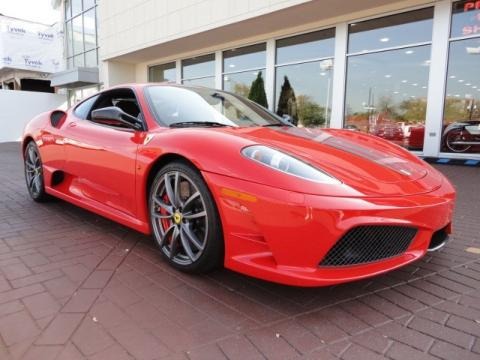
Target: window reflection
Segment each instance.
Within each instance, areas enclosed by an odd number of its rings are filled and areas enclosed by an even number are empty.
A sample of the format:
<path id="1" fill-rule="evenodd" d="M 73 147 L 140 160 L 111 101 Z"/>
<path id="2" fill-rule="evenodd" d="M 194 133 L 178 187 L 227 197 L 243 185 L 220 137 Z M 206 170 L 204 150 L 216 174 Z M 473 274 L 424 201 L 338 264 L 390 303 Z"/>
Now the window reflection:
<path id="1" fill-rule="evenodd" d="M 86 10 L 94 6 L 95 6 L 95 0 L 83 0 L 83 9 Z"/>
<path id="2" fill-rule="evenodd" d="M 225 75 L 223 79 L 224 85 L 224 90 L 232 92 L 236 94 L 247 98 L 267 108 L 268 104 L 266 96 L 263 71 L 253 71 L 237 73 Z"/>
<path id="3" fill-rule="evenodd" d="M 209 77 L 205 77 L 194 79 L 185 79 L 181 82 L 186 85 L 202 86 L 210 88 L 215 88 L 215 79 L 214 75 Z"/>
<path id="4" fill-rule="evenodd" d="M 84 59 L 84 55 L 83 53 L 74 57 L 74 66 L 77 67 L 84 67 L 85 65 Z"/>
<path id="5" fill-rule="evenodd" d="M 208 54 L 210 55 L 201 56 L 189 59 L 183 60 L 182 63 L 182 79 L 189 79 L 202 77 L 209 76 L 214 76 L 215 70 L 214 54 Z"/>
<path id="6" fill-rule="evenodd" d="M 215 54 L 207 54 L 209 55 L 199 56 L 194 58 L 188 59 L 182 61 L 182 83 L 188 85 L 202 86 L 206 87 L 215 88 Z"/>
<path id="7" fill-rule="evenodd" d="M 423 150 L 423 144 L 430 57 L 430 45 L 348 57 L 348 61 L 346 97 L 346 127 L 350 129 L 364 131 L 392 141 L 413 150 Z"/>
<path id="8" fill-rule="evenodd" d="M 85 53 L 85 63 L 87 67 L 93 67 L 98 65 L 97 54 L 97 50 L 92 50 L 90 51 Z"/>
<path id="9" fill-rule="evenodd" d="M 72 16 L 73 17 L 79 14 L 82 10 L 82 0 L 71 0 Z"/>
<path id="10" fill-rule="evenodd" d="M 276 68 L 276 113 L 281 116 L 288 116 L 294 124 L 306 127 L 325 127 L 329 125 L 332 82 L 333 62 L 332 58 L 327 60 L 293 65 L 281 66 Z"/>
<path id="11" fill-rule="evenodd" d="M 223 69 L 225 73 L 229 72 L 240 71 L 249 69 L 264 68 L 266 64 L 266 45 L 264 43 L 225 51 L 223 53 L 224 64 Z"/>
<path id="12" fill-rule="evenodd" d="M 427 101 L 427 93 L 431 45 L 414 46 L 420 43 L 431 43 L 433 7 L 423 9 L 407 12 L 352 24 L 349 25 L 346 96 L 345 101 L 345 120 L 344 127 L 353 130 L 363 131 L 391 141 L 412 150 L 423 150 Z"/>
<path id="13" fill-rule="evenodd" d="M 65 31 L 67 64 L 67 68 L 82 66 L 93 67 L 98 66 L 97 50 L 98 46 L 96 32 L 96 4 L 94 0 L 84 0 L 82 5 L 82 0 L 65 1 Z"/>
<path id="14" fill-rule="evenodd" d="M 72 23 L 73 31 L 73 49 L 75 55 L 84 51 L 83 42 L 83 31 L 82 20 L 82 16 L 77 16 L 79 17 L 74 18 Z"/>
<path id="15" fill-rule="evenodd" d="M 433 8 L 427 8 L 425 9 L 417 10 L 366 21 L 355 23 L 349 25 L 349 34 L 348 53 L 366 52 L 370 50 L 386 48 L 431 41 L 432 35 L 432 28 Z"/>
<path id="16" fill-rule="evenodd" d="M 480 38 L 463 40 L 450 42 L 446 93 L 443 126 L 441 150 L 446 152 L 469 153 L 480 153 L 480 61 L 479 57 L 480 51 Z"/>
<path id="17" fill-rule="evenodd" d="M 176 82 L 176 72 L 175 63 L 166 63 L 168 64 L 157 65 L 149 67 L 149 82 L 162 82 L 167 81 Z"/>
<path id="18" fill-rule="evenodd" d="M 260 44 L 229 50 L 223 52 L 223 86 L 224 90 L 230 91 L 247 98 L 267 108 L 268 104 L 265 89 L 265 84 L 266 44 Z"/>
<path id="19" fill-rule="evenodd" d="M 478 35 L 480 36 L 480 3 L 471 0 L 469 1 L 458 1 L 453 4 L 452 10 L 452 14 L 451 37 L 456 37 Z"/>
<path id="20" fill-rule="evenodd" d="M 277 61 L 275 77 L 275 110 L 278 115 L 282 116 L 298 126 L 307 127 L 325 127 L 329 125 L 333 66 L 333 58 L 321 60 L 319 58 L 334 57 L 334 43 L 335 29 L 327 29 L 279 40 L 276 43 L 276 57 Z"/>
<path id="21" fill-rule="evenodd" d="M 67 46 L 66 47 L 67 53 L 67 57 L 69 57 L 73 55 L 73 51 L 72 32 L 72 23 L 71 21 L 66 23 L 65 33 Z"/>
<path id="22" fill-rule="evenodd" d="M 312 59 L 318 59 L 332 56 L 334 52 L 334 42 L 335 30 L 333 29 L 324 30 L 315 32 L 291 37 L 279 40 L 276 43 L 276 64 L 283 64 L 298 61 L 302 61 Z"/>
<path id="23" fill-rule="evenodd" d="M 97 48 L 96 47 L 96 37 L 95 14 L 95 9 L 92 9 L 86 12 L 85 12 L 83 16 L 84 28 L 85 50 L 86 51 Z"/>
<path id="24" fill-rule="evenodd" d="M 65 0 L 64 6 L 65 14 L 65 19 L 69 19 L 71 16 L 71 4 L 70 0 Z"/>

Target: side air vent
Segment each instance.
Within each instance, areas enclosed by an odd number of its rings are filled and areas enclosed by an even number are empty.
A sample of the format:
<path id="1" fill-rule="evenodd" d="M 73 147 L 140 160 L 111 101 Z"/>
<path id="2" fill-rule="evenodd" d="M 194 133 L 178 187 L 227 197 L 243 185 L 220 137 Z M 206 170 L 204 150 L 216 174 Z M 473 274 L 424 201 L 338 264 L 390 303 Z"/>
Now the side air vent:
<path id="1" fill-rule="evenodd" d="M 66 117 L 66 113 L 64 111 L 58 110 L 56 110 L 52 112 L 50 116 L 51 125 L 58 128 L 61 126 Z"/>

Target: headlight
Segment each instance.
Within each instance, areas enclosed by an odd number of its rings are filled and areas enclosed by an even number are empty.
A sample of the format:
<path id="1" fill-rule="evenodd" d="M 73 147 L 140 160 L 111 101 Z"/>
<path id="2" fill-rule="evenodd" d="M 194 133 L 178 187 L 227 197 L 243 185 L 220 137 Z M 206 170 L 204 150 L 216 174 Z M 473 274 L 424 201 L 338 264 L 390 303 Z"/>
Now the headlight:
<path id="1" fill-rule="evenodd" d="M 276 170 L 298 177 L 308 180 L 321 183 L 340 184 L 340 181 L 332 177 L 324 172 L 309 165 L 293 157 L 275 149 L 260 145 L 247 146 L 242 150 L 242 154 L 246 157 Z"/>

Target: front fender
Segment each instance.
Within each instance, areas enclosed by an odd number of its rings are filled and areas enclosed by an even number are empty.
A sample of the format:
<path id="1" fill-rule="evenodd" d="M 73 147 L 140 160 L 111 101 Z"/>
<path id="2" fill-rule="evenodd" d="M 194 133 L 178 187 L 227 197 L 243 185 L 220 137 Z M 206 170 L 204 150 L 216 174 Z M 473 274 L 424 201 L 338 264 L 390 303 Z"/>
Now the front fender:
<path id="1" fill-rule="evenodd" d="M 26 146 L 29 141 L 34 140 L 39 146 L 38 142 L 40 138 L 42 130 L 46 127 L 49 118 L 50 112 L 45 112 L 36 116 L 27 123 L 24 128 L 22 136 L 22 156 L 24 155 L 24 151 Z"/>

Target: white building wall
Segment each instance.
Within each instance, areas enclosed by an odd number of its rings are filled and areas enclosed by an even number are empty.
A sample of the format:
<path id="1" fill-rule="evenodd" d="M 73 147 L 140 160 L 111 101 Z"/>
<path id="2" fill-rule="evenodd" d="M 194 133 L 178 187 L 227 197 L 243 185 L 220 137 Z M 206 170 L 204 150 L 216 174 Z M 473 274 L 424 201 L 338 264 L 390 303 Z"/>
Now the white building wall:
<path id="1" fill-rule="evenodd" d="M 137 81 L 136 80 L 135 65 L 133 64 L 113 61 L 104 62 L 101 66 L 101 70 L 100 75 L 103 82 L 104 87 L 109 87 L 120 84 L 132 83 Z"/>
<path id="2" fill-rule="evenodd" d="M 265 14 L 303 3 L 309 2 L 309 0 L 175 0 L 134 0 L 130 1 L 102 0 L 99 4 L 98 14 L 100 27 L 99 36 L 102 58 L 110 58 L 133 50 L 172 40 Z"/>
<path id="3" fill-rule="evenodd" d="M 66 109 L 67 105 L 67 99 L 65 95 L 38 92 L 22 91 L 0 90 L 0 142 L 15 141 L 20 140 L 24 128 L 27 122 L 40 113 L 58 108 Z"/>

